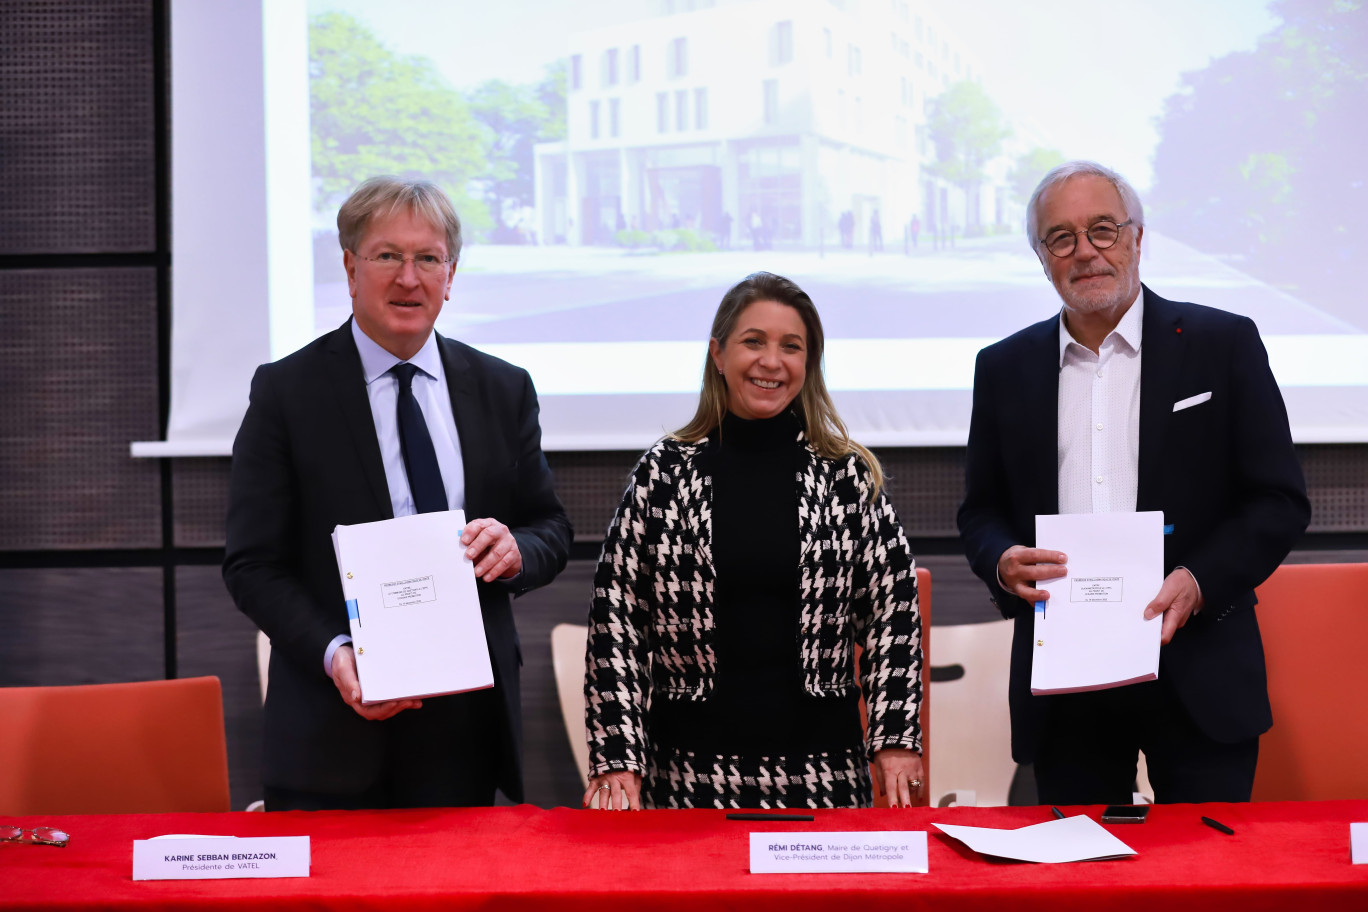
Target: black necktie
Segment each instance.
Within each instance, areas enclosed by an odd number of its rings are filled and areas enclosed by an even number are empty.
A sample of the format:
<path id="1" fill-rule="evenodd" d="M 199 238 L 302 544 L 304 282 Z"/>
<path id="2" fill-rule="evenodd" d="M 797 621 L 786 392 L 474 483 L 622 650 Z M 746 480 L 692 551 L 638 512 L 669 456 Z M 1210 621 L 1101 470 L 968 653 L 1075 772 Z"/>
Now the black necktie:
<path id="1" fill-rule="evenodd" d="M 444 511 L 448 509 L 447 498 L 433 444 L 421 410 L 412 390 L 412 382 L 418 367 L 408 363 L 400 363 L 391 368 L 399 383 L 397 414 L 400 445 L 416 513 Z"/>

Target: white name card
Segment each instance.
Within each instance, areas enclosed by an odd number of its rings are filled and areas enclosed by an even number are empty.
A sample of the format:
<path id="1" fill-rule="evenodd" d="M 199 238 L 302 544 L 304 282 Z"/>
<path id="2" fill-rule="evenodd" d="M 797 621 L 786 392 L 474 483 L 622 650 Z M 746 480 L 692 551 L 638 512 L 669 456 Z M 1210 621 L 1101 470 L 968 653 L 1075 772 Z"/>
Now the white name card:
<path id="1" fill-rule="evenodd" d="M 842 832 L 750 832 L 750 873 L 928 873 L 927 835 L 925 831 Z"/>
<path id="2" fill-rule="evenodd" d="M 1353 864 L 1368 864 L 1368 822 L 1356 822 L 1351 824 L 1351 860 Z"/>
<path id="3" fill-rule="evenodd" d="M 310 874 L 310 840 L 308 836 L 286 837 L 236 837 L 177 835 L 133 841 L 133 880 L 179 880 L 245 878 L 306 877 Z"/>

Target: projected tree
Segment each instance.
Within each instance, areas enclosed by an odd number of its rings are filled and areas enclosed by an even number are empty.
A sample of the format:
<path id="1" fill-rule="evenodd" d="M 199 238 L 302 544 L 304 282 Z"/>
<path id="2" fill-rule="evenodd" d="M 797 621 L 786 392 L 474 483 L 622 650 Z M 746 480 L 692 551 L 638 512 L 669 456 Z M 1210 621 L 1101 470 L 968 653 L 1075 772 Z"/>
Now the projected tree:
<path id="1" fill-rule="evenodd" d="M 1180 91 L 1168 99 L 1158 125 L 1160 134 L 1154 161 L 1155 185 L 1149 196 L 1156 226 L 1206 252 L 1238 257 L 1240 267 L 1329 310 L 1368 283 L 1368 162 L 1364 149 L 1364 120 L 1368 110 L 1368 10 L 1352 0 L 1281 0 L 1271 7 L 1284 21 L 1251 51 L 1230 54 L 1184 77 Z M 1339 314 L 1364 324 L 1361 306 L 1349 305 Z"/>
<path id="2" fill-rule="evenodd" d="M 1011 132 L 997 106 L 978 84 L 965 80 L 951 85 L 935 99 L 928 121 L 929 135 L 936 151 L 936 162 L 929 166 L 930 172 L 961 188 L 964 192 L 966 209 L 964 225 L 968 229 L 978 227 L 977 190 L 985 178 L 986 165 L 1001 153 L 1003 141 Z"/>
<path id="3" fill-rule="evenodd" d="M 463 97 L 446 83 L 429 60 L 396 54 L 384 46 L 367 27 L 344 13 L 327 13 L 310 18 L 310 66 L 312 155 L 316 209 L 323 213 L 334 209 L 360 181 L 379 174 L 427 178 L 439 183 L 452 197 L 468 230 L 477 233 L 490 225 L 489 215 L 483 201 L 471 198 L 467 190 L 470 181 L 488 170 L 486 129 L 476 121 Z"/>
<path id="4" fill-rule="evenodd" d="M 1064 163 L 1065 159 L 1061 152 L 1053 148 L 1035 147 L 1016 158 L 1008 177 L 1008 181 L 1014 199 L 1022 203 L 1027 203 L 1039 182 L 1054 167 Z"/>
<path id="5" fill-rule="evenodd" d="M 534 202 L 534 144 L 565 137 L 566 96 L 565 66 L 563 61 L 549 67 L 541 83 L 517 85 L 499 80 L 489 80 L 478 86 L 468 97 L 474 117 L 487 128 L 486 169 L 479 177 L 496 224 L 493 236 L 494 241 L 517 241 L 528 240 L 507 226 L 507 210 L 512 206 L 531 206 Z"/>

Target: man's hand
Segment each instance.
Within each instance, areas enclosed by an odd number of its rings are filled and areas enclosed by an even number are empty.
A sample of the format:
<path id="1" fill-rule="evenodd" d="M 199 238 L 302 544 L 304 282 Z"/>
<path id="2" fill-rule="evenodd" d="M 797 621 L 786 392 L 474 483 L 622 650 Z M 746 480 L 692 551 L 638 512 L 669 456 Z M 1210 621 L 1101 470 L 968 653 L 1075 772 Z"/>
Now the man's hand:
<path id="1" fill-rule="evenodd" d="M 1006 550 L 999 559 L 997 567 L 998 578 L 1004 589 L 1031 604 L 1048 600 L 1049 592 L 1035 588 L 1032 583 L 1059 578 L 1065 575 L 1067 556 L 1061 552 L 1015 545 Z"/>
<path id="2" fill-rule="evenodd" d="M 361 691 L 357 674 L 354 650 L 351 645 L 344 645 L 335 650 L 332 661 L 332 676 L 334 683 L 345 702 L 359 715 L 368 720 L 379 721 L 390 718 L 403 710 L 420 708 L 422 704 L 421 700 L 400 700 L 364 705 L 361 701 Z"/>
<path id="3" fill-rule="evenodd" d="M 522 559 L 516 540 L 506 525 L 492 518 L 483 518 L 468 522 L 461 537 L 461 543 L 469 547 L 465 555 L 475 562 L 474 570 L 476 577 L 486 582 L 510 578 L 517 575 L 522 570 Z"/>
<path id="4" fill-rule="evenodd" d="M 1202 607 L 1203 600 L 1194 577 L 1186 568 L 1178 567 L 1166 577 L 1158 593 L 1145 609 L 1144 617 L 1147 621 L 1163 614 L 1161 644 L 1169 644 L 1178 629 L 1184 626 L 1190 617 Z"/>

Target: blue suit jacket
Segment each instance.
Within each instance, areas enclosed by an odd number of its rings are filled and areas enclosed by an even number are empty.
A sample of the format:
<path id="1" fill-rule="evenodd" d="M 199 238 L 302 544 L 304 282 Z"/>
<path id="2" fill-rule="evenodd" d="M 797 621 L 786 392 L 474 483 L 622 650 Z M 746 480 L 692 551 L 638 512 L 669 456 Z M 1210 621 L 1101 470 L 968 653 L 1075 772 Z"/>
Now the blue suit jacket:
<path id="1" fill-rule="evenodd" d="M 1232 742 L 1254 737 L 1271 727 L 1262 645 L 1254 612 L 1254 589 L 1281 563 L 1310 520 L 1310 509 L 1301 468 L 1293 448 L 1285 407 L 1254 323 L 1248 318 L 1193 304 L 1168 301 L 1144 287 L 1137 511 L 1162 511 L 1173 532 L 1165 538 L 1165 573 L 1182 564 L 1199 581 L 1205 604 L 1161 651 L 1160 679 L 1167 679 L 1200 729 L 1216 741 Z M 995 571 L 999 557 L 1012 544 L 1034 545 L 1034 515 L 1058 513 L 1057 418 L 1060 321 L 1054 316 L 982 350 L 977 358 L 964 497 L 957 521 L 972 569 L 986 584 L 1004 616 L 1015 619 L 1010 685 L 1013 755 L 1020 763 L 1033 761 L 1046 697 L 1030 696 L 1033 618 L 1029 605 L 999 588 Z M 1209 391 L 1209 401 L 1173 413 L 1174 403 Z"/>

